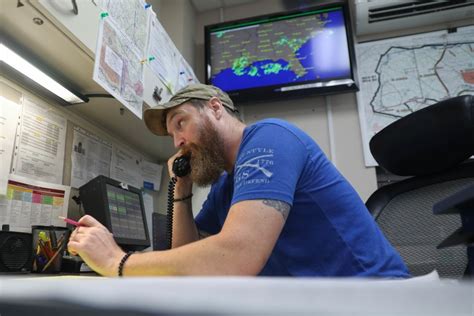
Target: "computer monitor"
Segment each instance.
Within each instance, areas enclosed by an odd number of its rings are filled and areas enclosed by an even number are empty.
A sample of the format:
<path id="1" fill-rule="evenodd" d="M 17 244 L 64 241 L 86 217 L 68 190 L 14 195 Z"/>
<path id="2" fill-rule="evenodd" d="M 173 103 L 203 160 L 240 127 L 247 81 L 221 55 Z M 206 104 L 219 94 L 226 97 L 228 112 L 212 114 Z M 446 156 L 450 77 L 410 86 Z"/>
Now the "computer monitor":
<path id="1" fill-rule="evenodd" d="M 150 241 L 142 195 L 139 189 L 104 176 L 98 176 L 79 188 L 80 195 L 80 199 L 86 214 L 93 216 L 95 218 L 111 231 L 117 243 L 125 250 L 141 250 L 150 246 Z"/>

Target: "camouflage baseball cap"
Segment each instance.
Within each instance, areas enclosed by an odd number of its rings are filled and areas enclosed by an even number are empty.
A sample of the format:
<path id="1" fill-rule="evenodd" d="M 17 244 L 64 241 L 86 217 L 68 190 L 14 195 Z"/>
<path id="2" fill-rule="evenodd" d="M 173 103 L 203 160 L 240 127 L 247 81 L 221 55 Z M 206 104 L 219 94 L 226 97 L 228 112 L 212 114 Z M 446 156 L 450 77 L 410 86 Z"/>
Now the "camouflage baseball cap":
<path id="1" fill-rule="evenodd" d="M 168 135 L 166 127 L 166 123 L 164 115 L 166 110 L 180 105 L 192 99 L 209 100 L 213 97 L 219 98 L 223 105 L 230 110 L 234 112 L 237 111 L 231 99 L 227 94 L 217 87 L 211 85 L 199 84 L 190 84 L 177 92 L 167 103 L 157 105 L 144 111 L 144 120 L 146 125 L 150 131 L 157 135 L 162 136 Z"/>

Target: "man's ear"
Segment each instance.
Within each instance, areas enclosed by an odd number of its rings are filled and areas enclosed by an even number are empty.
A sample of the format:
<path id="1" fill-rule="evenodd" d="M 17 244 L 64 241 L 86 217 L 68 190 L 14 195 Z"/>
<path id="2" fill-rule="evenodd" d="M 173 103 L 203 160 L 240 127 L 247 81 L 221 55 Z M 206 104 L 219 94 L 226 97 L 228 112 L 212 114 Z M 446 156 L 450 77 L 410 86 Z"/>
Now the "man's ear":
<path id="1" fill-rule="evenodd" d="M 208 105 L 214 116 L 218 119 L 220 119 L 222 116 L 223 110 L 224 112 L 223 106 L 220 100 L 216 97 L 213 97 L 209 100 Z"/>

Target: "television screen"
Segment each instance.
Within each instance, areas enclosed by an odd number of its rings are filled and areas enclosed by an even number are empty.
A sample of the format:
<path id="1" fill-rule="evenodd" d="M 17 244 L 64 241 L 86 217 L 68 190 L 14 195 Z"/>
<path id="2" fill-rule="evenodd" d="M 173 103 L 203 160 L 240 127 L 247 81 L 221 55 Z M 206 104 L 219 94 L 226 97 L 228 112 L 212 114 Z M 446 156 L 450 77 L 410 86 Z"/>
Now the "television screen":
<path id="1" fill-rule="evenodd" d="M 230 95 L 236 103 L 260 100 L 265 100 L 312 94 L 322 94 L 346 91 L 357 91 L 354 52 L 348 10 L 344 3 L 333 3 L 303 11 L 282 13 L 269 16 L 262 16 L 244 20 L 216 24 L 205 27 L 206 82 L 219 87 Z"/>

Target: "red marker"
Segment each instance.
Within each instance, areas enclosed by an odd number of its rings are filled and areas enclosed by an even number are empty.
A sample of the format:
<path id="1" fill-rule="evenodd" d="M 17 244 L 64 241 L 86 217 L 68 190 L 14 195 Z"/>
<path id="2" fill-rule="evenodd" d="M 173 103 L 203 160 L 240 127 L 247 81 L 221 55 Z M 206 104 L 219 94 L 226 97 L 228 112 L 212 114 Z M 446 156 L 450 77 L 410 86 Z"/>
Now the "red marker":
<path id="1" fill-rule="evenodd" d="M 77 227 L 80 226 L 82 225 L 78 222 L 68 218 L 62 216 L 58 216 L 59 218 L 72 225 Z"/>

